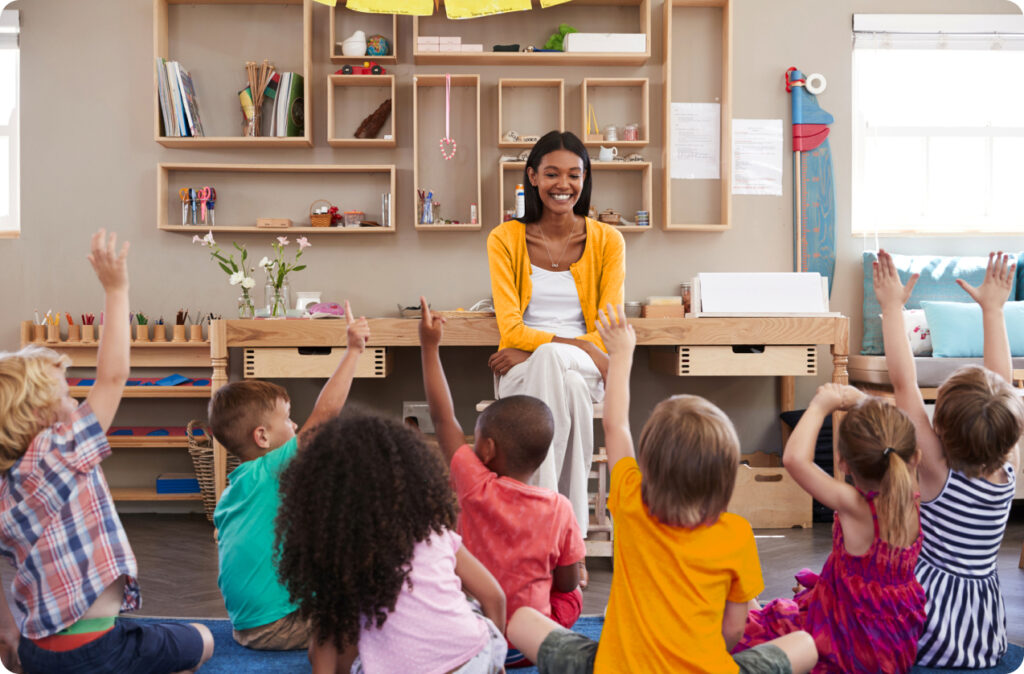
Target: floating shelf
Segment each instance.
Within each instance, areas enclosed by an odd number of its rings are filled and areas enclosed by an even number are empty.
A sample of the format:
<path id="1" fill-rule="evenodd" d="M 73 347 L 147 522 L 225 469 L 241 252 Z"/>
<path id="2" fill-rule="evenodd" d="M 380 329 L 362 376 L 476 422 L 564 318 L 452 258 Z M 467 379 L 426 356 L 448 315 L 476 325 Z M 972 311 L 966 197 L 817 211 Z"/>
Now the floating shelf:
<path id="1" fill-rule="evenodd" d="M 200 493 L 176 494 L 177 493 L 163 494 L 158 494 L 154 488 L 110 488 L 111 495 L 114 501 L 199 501 L 203 499 Z"/>
<path id="2" fill-rule="evenodd" d="M 211 386 L 126 386 L 123 391 L 122 398 L 156 399 L 184 399 L 193 398 L 208 399 L 211 394 Z M 79 399 L 87 397 L 92 388 L 91 386 L 70 386 L 69 395 L 73 398 Z"/>
<path id="3" fill-rule="evenodd" d="M 188 448 L 188 440 L 187 436 L 175 436 L 167 435 L 165 436 L 106 436 L 112 449 L 125 448 L 140 448 L 144 449 L 161 448 Z"/>
<path id="4" fill-rule="evenodd" d="M 394 148 L 397 144 L 395 117 L 395 76 L 390 74 L 384 75 L 331 75 L 328 79 L 327 104 L 327 143 L 333 147 L 350 148 Z M 343 106 L 335 107 L 335 99 L 339 89 L 348 87 L 359 88 L 375 88 L 387 91 L 392 104 L 392 109 L 387 121 L 381 131 L 385 135 L 390 135 L 390 138 L 358 138 L 352 137 L 338 138 L 336 132 L 336 117 L 341 110 L 356 108 L 356 116 L 345 119 L 351 129 L 356 129 L 361 120 L 374 111 L 382 101 L 365 105 L 366 101 L 350 102 Z"/>
<path id="5" fill-rule="evenodd" d="M 650 125 L 649 108 L 649 82 L 647 78 L 584 78 L 581 84 L 581 116 L 582 120 L 580 136 L 587 147 L 614 146 L 621 148 L 639 148 L 648 145 L 650 141 L 649 129 Z M 586 139 L 588 109 L 593 104 L 598 121 L 607 120 L 610 113 L 617 120 L 614 125 L 621 128 L 626 123 L 634 122 L 639 124 L 639 139 L 635 141 L 625 141 L 620 138 L 613 141 L 592 141 Z M 634 90 L 634 93 L 624 96 L 619 92 L 605 92 L 606 89 L 625 90 Z"/>
<path id="6" fill-rule="evenodd" d="M 364 61 L 374 61 L 382 65 L 397 63 L 397 15 L 363 13 L 349 10 L 346 2 L 338 2 L 336 6 L 330 6 L 329 20 L 330 30 L 329 41 L 330 47 L 329 58 L 334 63 L 360 63 Z M 360 56 L 346 56 L 341 53 L 340 42 L 357 29 L 363 30 L 368 37 L 374 34 L 381 34 L 390 42 L 392 54 L 385 56 L 364 55 Z M 345 25 L 359 24 L 350 31 L 346 29 L 338 31 L 338 19 L 342 19 Z"/>
<path id="7" fill-rule="evenodd" d="M 513 127 L 521 134 L 526 131 L 531 135 L 542 135 L 553 129 L 564 131 L 564 79 L 539 79 L 501 78 L 498 82 L 498 148 L 530 149 L 534 143 L 530 142 L 511 142 L 502 140 L 502 136 Z M 536 119 L 523 119 L 528 112 L 546 108 L 552 118 L 547 125 L 539 114 Z M 505 114 L 506 101 L 515 113 L 509 115 Z M 507 128 L 505 123 L 506 119 L 519 121 L 510 121 Z M 530 123 L 539 128 L 529 128 Z M 539 95 L 527 95 L 533 93 Z"/>

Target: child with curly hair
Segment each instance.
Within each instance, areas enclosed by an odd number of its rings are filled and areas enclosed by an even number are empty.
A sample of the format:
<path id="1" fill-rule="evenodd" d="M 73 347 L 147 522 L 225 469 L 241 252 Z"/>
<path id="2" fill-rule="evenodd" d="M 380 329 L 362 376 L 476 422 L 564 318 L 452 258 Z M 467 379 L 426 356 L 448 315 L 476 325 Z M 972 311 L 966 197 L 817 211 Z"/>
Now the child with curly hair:
<path id="1" fill-rule="evenodd" d="M 505 597 L 495 578 L 466 550 L 455 532 L 456 506 L 440 456 L 425 446 L 415 431 L 396 421 L 365 412 L 346 412 L 324 424 L 281 476 L 281 505 L 276 521 L 279 575 L 299 613 L 312 627 L 310 657 L 315 674 L 359 672 L 389 674 L 397 672 L 492 674 L 503 671 L 505 653 Z M 476 614 L 463 593 L 464 588 L 480 602 L 484 615 Z"/>
<path id="2" fill-rule="evenodd" d="M 981 307 L 984 367 L 969 366 L 958 369 L 937 390 L 934 418 L 930 423 L 917 381 L 915 362 L 903 329 L 902 309 L 917 280 L 916 273 L 903 285 L 890 255 L 881 249 L 873 268 L 874 290 L 881 306 L 885 357 L 897 405 L 913 422 L 922 456 L 918 470 L 921 499 L 921 526 L 925 538 L 915 572 L 927 595 L 927 620 L 918 647 L 918 664 L 930 667 L 961 668 L 993 668 L 1007 651 L 1006 614 L 998 577 L 997 556 L 1009 516 L 1020 461 L 1019 440 L 1024 429 L 1024 405 L 1010 385 L 1012 366 L 1003 308 L 1013 285 L 1015 265 L 1002 252 L 990 254 L 984 282 L 976 288 L 959 279 L 958 283 Z"/>
<path id="3" fill-rule="evenodd" d="M 201 624 L 147 623 L 117 619 L 118 614 L 139 609 L 141 602 L 136 560 L 114 505 L 100 462 L 112 453 L 106 434 L 119 405 L 130 370 L 128 243 L 117 249 L 116 235 L 100 230 L 92 236 L 89 260 L 104 291 L 107 322 L 96 355 L 96 380 L 81 406 L 70 397 L 65 371 L 70 359 L 44 347 L 30 346 L 15 353 L 0 353 L 0 553 L 17 567 L 12 583 L 16 619 L 0 589 L 0 657 L 8 668 L 18 671 L 18 658 L 25 672 L 103 673 L 172 672 L 195 669 L 212 656 L 214 644 L 210 630 Z"/>
<path id="4" fill-rule="evenodd" d="M 819 576 L 805 569 L 796 576 L 805 588 L 792 599 L 777 599 L 749 613 L 744 635 L 734 654 L 799 629 L 813 635 L 820 658 L 814 672 L 906 672 L 914 665 L 918 638 L 925 620 L 924 593 L 913 572 L 922 543 L 913 473 L 918 458 L 914 429 L 909 419 L 896 407 L 849 386 L 827 384 L 820 387 L 786 444 L 782 462 L 795 481 L 818 501 L 835 510 L 832 551 Z M 847 410 L 839 429 L 839 466 L 854 479 L 852 485 L 836 480 L 814 463 L 814 448 L 820 428 L 829 415 L 840 410 Z"/>

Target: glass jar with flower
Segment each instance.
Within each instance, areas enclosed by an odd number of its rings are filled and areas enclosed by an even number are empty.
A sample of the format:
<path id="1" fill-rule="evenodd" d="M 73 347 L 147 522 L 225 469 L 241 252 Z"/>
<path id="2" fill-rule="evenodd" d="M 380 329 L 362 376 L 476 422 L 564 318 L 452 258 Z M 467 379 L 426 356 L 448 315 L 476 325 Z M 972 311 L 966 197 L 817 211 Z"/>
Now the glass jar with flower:
<path id="1" fill-rule="evenodd" d="M 263 257 L 258 265 L 265 270 L 267 277 L 265 288 L 265 298 L 267 310 L 271 317 L 285 317 L 290 306 L 290 287 L 288 283 L 288 273 L 304 270 L 307 265 L 298 263 L 304 249 L 311 246 L 307 238 L 303 236 L 296 238 L 297 250 L 294 258 L 291 262 L 285 261 L 285 247 L 291 243 L 286 236 L 279 236 L 272 244 L 275 254 L 274 258 Z"/>
<path id="2" fill-rule="evenodd" d="M 252 275 L 254 268 L 247 265 L 248 252 L 245 246 L 232 241 L 232 246 L 240 253 L 240 259 L 237 263 L 233 254 L 226 254 L 216 243 L 210 230 L 204 237 L 194 236 L 193 242 L 209 248 L 211 257 L 216 260 L 218 265 L 228 276 L 230 285 L 240 287 L 241 293 L 237 301 L 238 318 L 255 318 L 255 305 L 250 291 L 255 285 L 255 281 Z"/>

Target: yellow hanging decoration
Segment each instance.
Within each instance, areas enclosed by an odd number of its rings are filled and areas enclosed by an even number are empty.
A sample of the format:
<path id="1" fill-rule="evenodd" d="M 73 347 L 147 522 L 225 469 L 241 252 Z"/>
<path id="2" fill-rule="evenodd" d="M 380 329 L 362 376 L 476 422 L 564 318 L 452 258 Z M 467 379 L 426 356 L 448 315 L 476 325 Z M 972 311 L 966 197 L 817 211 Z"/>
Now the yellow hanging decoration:
<path id="1" fill-rule="evenodd" d="M 546 8 L 569 2 L 571 0 L 540 0 L 541 8 Z"/>
<path id="2" fill-rule="evenodd" d="M 331 7 L 335 7 L 337 3 L 337 0 L 315 0 L 315 1 L 325 5 L 327 5 Z"/>
<path id="3" fill-rule="evenodd" d="M 531 0 L 444 0 L 447 19 L 466 19 L 504 13 L 531 10 Z"/>
<path id="4" fill-rule="evenodd" d="M 348 0 L 346 7 L 352 10 L 367 13 L 391 14 L 424 16 L 429 16 L 433 13 L 434 7 L 433 0 Z"/>

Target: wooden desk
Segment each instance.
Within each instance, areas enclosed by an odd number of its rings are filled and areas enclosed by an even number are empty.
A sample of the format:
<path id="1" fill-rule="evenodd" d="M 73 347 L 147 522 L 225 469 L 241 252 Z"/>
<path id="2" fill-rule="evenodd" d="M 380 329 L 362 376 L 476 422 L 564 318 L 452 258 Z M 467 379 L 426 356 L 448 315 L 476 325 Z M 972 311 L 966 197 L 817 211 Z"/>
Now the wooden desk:
<path id="1" fill-rule="evenodd" d="M 848 384 L 849 318 L 842 316 L 817 317 L 669 318 L 629 319 L 636 330 L 638 346 L 750 345 L 829 345 L 832 356 L 832 382 Z M 213 367 L 212 387 L 214 391 L 227 383 L 228 348 L 241 347 L 337 347 L 346 345 L 346 323 L 342 320 L 214 320 L 209 331 Z M 442 346 L 486 346 L 496 348 L 500 339 L 495 318 L 450 319 L 445 326 Z M 371 336 L 367 346 L 419 347 L 418 320 L 397 318 L 369 319 Z M 215 475 L 218 499 L 226 483 L 226 456 L 222 447 L 215 442 Z M 793 377 L 782 377 L 782 409 L 794 409 L 795 399 Z"/>

